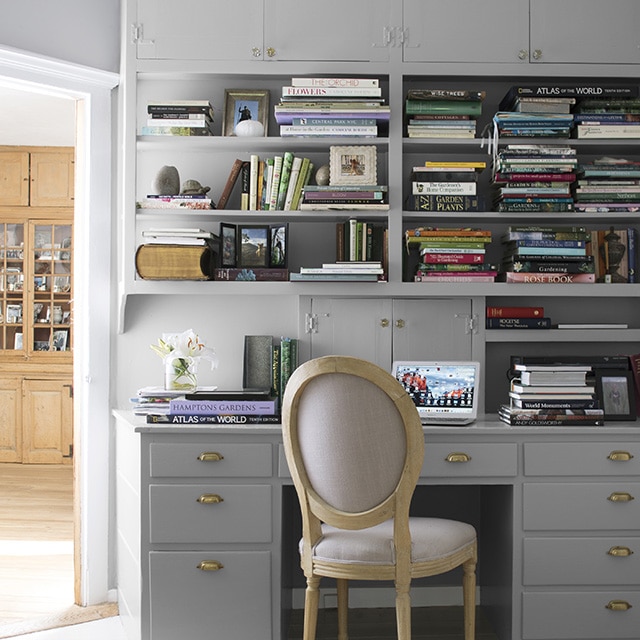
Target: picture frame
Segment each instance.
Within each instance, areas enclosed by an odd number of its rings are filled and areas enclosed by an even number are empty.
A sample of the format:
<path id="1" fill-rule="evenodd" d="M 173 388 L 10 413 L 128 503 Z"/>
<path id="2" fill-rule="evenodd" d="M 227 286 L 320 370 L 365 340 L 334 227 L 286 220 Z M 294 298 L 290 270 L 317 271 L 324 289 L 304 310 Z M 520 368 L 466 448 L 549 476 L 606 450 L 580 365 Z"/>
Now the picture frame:
<path id="1" fill-rule="evenodd" d="M 265 268 L 269 267 L 269 252 L 270 229 L 269 225 L 248 225 L 238 225 L 237 232 L 237 266 L 241 268 Z"/>
<path id="2" fill-rule="evenodd" d="M 227 223 L 220 223 L 220 266 L 223 268 L 235 268 L 237 263 L 237 229 L 236 225 Z"/>
<path id="3" fill-rule="evenodd" d="M 264 131 L 263 135 L 267 136 L 269 117 L 269 104 L 270 94 L 268 90 L 232 89 L 226 89 L 223 112 L 223 136 L 235 136 L 235 127 L 237 123 L 245 119 L 256 120 L 263 124 Z"/>
<path id="4" fill-rule="evenodd" d="M 5 322 L 8 324 L 22 324 L 22 304 L 6 304 L 6 317 Z"/>
<path id="5" fill-rule="evenodd" d="M 361 146 L 330 146 L 330 185 L 377 185 L 377 148 L 371 144 Z"/>
<path id="6" fill-rule="evenodd" d="M 51 351 L 67 351 L 68 332 L 65 330 L 57 330 L 53 332 L 51 347 Z"/>
<path id="7" fill-rule="evenodd" d="M 272 268 L 287 268 L 288 262 L 288 223 L 274 224 L 270 226 L 269 246 L 270 248 L 269 265 Z"/>
<path id="8" fill-rule="evenodd" d="M 636 421 L 635 393 L 633 375 L 630 370 L 615 370 L 603 369 L 595 371 L 596 392 L 601 406 L 604 410 L 604 420 L 617 420 Z"/>

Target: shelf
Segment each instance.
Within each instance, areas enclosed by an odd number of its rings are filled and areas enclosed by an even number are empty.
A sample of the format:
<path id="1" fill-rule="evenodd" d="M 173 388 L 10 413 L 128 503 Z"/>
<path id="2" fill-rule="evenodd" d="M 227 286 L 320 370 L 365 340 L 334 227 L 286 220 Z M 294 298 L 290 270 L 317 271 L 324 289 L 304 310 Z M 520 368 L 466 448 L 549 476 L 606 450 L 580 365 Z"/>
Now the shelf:
<path id="1" fill-rule="evenodd" d="M 486 329 L 485 338 L 486 343 L 525 342 L 542 342 L 546 343 L 553 342 L 563 343 L 574 342 L 640 342 L 640 329 L 611 329 L 607 330 L 585 329 L 575 330 L 541 329 L 537 330 L 519 329 Z"/>

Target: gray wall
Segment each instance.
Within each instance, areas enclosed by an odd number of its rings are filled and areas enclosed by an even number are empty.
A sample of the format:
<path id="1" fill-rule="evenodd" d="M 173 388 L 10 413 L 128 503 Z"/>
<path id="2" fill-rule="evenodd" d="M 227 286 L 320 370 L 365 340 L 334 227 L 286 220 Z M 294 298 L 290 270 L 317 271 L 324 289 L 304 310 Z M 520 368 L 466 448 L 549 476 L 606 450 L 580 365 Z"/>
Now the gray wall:
<path id="1" fill-rule="evenodd" d="M 11 2 L 5 1 L 0 4 L 3 14 L 0 23 L 0 45 L 107 71 L 119 72 L 120 58 L 120 0 L 20 0 Z"/>

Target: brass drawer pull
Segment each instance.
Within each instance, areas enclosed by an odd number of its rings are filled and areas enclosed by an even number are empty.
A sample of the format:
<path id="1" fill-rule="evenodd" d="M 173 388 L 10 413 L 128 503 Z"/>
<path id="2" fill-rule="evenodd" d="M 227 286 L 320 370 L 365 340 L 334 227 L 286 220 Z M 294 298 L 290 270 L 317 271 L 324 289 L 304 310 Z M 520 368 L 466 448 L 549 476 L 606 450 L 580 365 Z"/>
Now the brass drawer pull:
<path id="1" fill-rule="evenodd" d="M 633 496 L 627 492 L 613 492 L 607 499 L 613 502 L 629 502 L 634 500 L 634 496 Z"/>
<path id="2" fill-rule="evenodd" d="M 607 554 L 616 557 L 627 557 L 633 555 L 634 552 L 630 548 L 622 546 L 612 546 L 607 552 Z"/>
<path id="3" fill-rule="evenodd" d="M 468 462 L 472 459 L 470 455 L 462 452 L 452 452 L 444 459 L 450 463 L 464 463 Z"/>
<path id="4" fill-rule="evenodd" d="M 218 561 L 214 560 L 205 560 L 200 562 L 197 566 L 197 568 L 203 571 L 217 571 L 225 567 L 224 565 Z"/>
<path id="5" fill-rule="evenodd" d="M 224 501 L 220 495 L 214 494 L 203 494 L 197 498 L 197 502 L 204 504 L 216 504 L 220 503 Z"/>
<path id="6" fill-rule="evenodd" d="M 203 452 L 196 458 L 200 461 L 208 462 L 211 461 L 220 461 L 224 459 L 224 458 L 220 453 L 216 452 Z"/>
<path id="7" fill-rule="evenodd" d="M 626 611 L 632 608 L 632 605 L 626 601 L 622 600 L 611 600 L 604 606 L 608 609 L 614 611 Z"/>
<path id="8" fill-rule="evenodd" d="M 634 458 L 632 454 L 627 451 L 617 450 L 612 452 L 606 457 L 610 460 L 615 461 L 628 461 Z"/>

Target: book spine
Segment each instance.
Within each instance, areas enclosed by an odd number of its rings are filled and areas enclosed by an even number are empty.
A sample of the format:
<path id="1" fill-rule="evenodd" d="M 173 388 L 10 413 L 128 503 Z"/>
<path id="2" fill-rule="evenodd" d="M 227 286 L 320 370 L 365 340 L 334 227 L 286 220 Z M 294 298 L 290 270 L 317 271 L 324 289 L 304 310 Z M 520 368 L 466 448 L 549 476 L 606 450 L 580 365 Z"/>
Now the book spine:
<path id="1" fill-rule="evenodd" d="M 632 227 L 627 229 L 627 252 L 628 274 L 628 283 L 635 283 L 636 281 L 637 249 L 637 238 L 636 229 Z"/>
<path id="2" fill-rule="evenodd" d="M 507 272 L 505 282 L 530 283 L 544 283 L 563 284 L 586 283 L 593 283 L 596 281 L 595 274 L 591 273 L 569 274 L 571 273 L 527 273 Z"/>
<path id="3" fill-rule="evenodd" d="M 155 112 L 149 111 L 149 116 L 148 121 L 151 121 L 151 124 L 159 124 L 163 121 L 169 120 L 192 121 L 211 121 L 207 114 L 195 112 Z M 160 122 L 156 122 L 157 119 Z"/>
<path id="4" fill-rule="evenodd" d="M 280 406 L 282 402 L 282 399 L 280 395 L 281 389 L 281 384 L 280 380 L 281 372 L 281 348 L 279 344 L 273 344 L 272 361 L 272 394 L 277 396 Z"/>
<path id="5" fill-rule="evenodd" d="M 486 95 L 485 91 L 462 90 L 452 89 L 410 89 L 407 93 L 407 98 L 413 100 L 425 100 L 480 101 L 484 99 Z"/>
<path id="6" fill-rule="evenodd" d="M 292 162 L 288 185 L 284 201 L 283 210 L 291 210 L 295 192 L 296 189 L 303 160 L 301 156 L 295 156 Z"/>
<path id="7" fill-rule="evenodd" d="M 553 400 L 518 400 L 512 397 L 511 402 L 515 407 L 523 409 L 545 410 L 564 409 L 574 410 L 579 409 L 597 409 L 599 404 L 598 399 L 584 400 L 568 400 L 564 399 L 555 401 Z"/>
<path id="8" fill-rule="evenodd" d="M 551 329 L 551 319 L 547 317 L 538 318 L 528 317 L 488 317 L 486 320 L 486 329 Z"/>
<path id="9" fill-rule="evenodd" d="M 226 401 L 200 400 L 177 400 L 170 400 L 169 412 L 175 415 L 224 415 L 257 414 L 272 415 L 276 413 L 276 404 L 274 400 L 266 400 L 254 401 L 248 400 Z"/>
<path id="10" fill-rule="evenodd" d="M 200 128 L 209 128 L 209 121 L 204 119 L 199 119 L 191 118 L 187 119 L 181 118 L 164 118 L 160 119 L 152 118 L 147 118 L 147 126 L 179 127 Z"/>
<path id="11" fill-rule="evenodd" d="M 229 176 L 221 194 L 220 198 L 217 204 L 217 209 L 224 209 L 226 206 L 241 170 L 243 163 L 242 159 L 235 159 L 232 166 Z"/>
<path id="12" fill-rule="evenodd" d="M 486 314 L 487 318 L 540 318 L 544 316 L 544 307 L 538 306 L 488 306 L 486 309 Z"/>
<path id="13" fill-rule="evenodd" d="M 470 264 L 484 263 L 485 254 L 459 253 L 432 253 L 422 255 L 422 261 L 427 264 L 432 263 L 436 264 L 447 263 L 454 264 L 458 263 L 463 264 L 469 263 Z"/>
<path id="14" fill-rule="evenodd" d="M 287 337 L 282 337 L 280 343 L 281 364 L 280 383 L 280 398 L 283 398 L 287 383 L 291 374 L 291 339 Z"/>
<path id="15" fill-rule="evenodd" d="M 276 210 L 283 210 L 291 174 L 294 154 L 288 151 L 284 153 L 279 186 L 276 201 Z"/>
<path id="16" fill-rule="evenodd" d="M 302 163 L 299 174 L 291 205 L 291 210 L 298 210 L 303 193 L 303 191 L 310 178 L 310 171 L 313 166 L 308 157 L 303 157 Z"/>
<path id="17" fill-rule="evenodd" d="M 240 206 L 241 210 L 249 210 L 249 203 L 250 181 L 250 162 L 244 160 L 241 170 L 241 199 Z"/>
<path id="18" fill-rule="evenodd" d="M 147 423 L 170 424 L 219 424 L 223 425 L 228 424 L 281 424 L 281 419 L 280 415 L 247 414 L 242 415 L 234 414 L 222 415 L 176 414 L 155 414 L 147 415 L 146 419 Z"/>
<path id="19" fill-rule="evenodd" d="M 380 87 L 346 86 L 317 86 L 307 87 L 283 86 L 282 91 L 282 97 L 298 97 L 302 98 L 307 97 L 313 98 L 320 97 L 378 97 L 382 95 L 382 91 Z"/>
<path id="20" fill-rule="evenodd" d="M 365 88 L 379 87 L 379 79 L 375 78 L 337 78 L 307 77 L 305 78 L 295 77 L 291 79 L 291 86 L 296 87 L 367 87 Z"/>
<path id="21" fill-rule="evenodd" d="M 289 281 L 289 270 L 281 268 L 217 268 L 214 271 L 214 279 L 224 281 Z"/>
<path id="22" fill-rule="evenodd" d="M 249 183 L 249 210 L 257 210 L 258 184 L 259 162 L 259 156 L 256 154 L 251 154 L 250 158 Z"/>
<path id="23" fill-rule="evenodd" d="M 268 158 L 264 160 L 265 166 L 263 176 L 263 187 L 261 200 L 258 207 L 262 210 L 267 210 L 270 200 L 270 193 L 273 176 L 273 158 Z"/>
<path id="24" fill-rule="evenodd" d="M 277 205 L 279 188 L 283 163 L 283 156 L 275 156 L 274 159 L 273 178 L 270 193 L 269 210 L 277 210 Z"/>
<path id="25" fill-rule="evenodd" d="M 451 195 L 431 195 L 417 194 L 411 196 L 412 200 L 412 210 L 417 211 L 451 212 L 480 211 L 483 209 L 483 201 L 479 196 Z"/>
<path id="26" fill-rule="evenodd" d="M 294 117 L 292 120 L 292 126 L 317 126 L 360 127 L 373 127 L 377 125 L 377 120 L 374 118 L 342 118 L 328 117 L 324 118 L 306 117 Z"/>
<path id="27" fill-rule="evenodd" d="M 423 194 L 428 195 L 476 195 L 477 186 L 476 182 L 418 182 L 414 181 L 412 184 L 412 194 L 415 195 Z"/>

